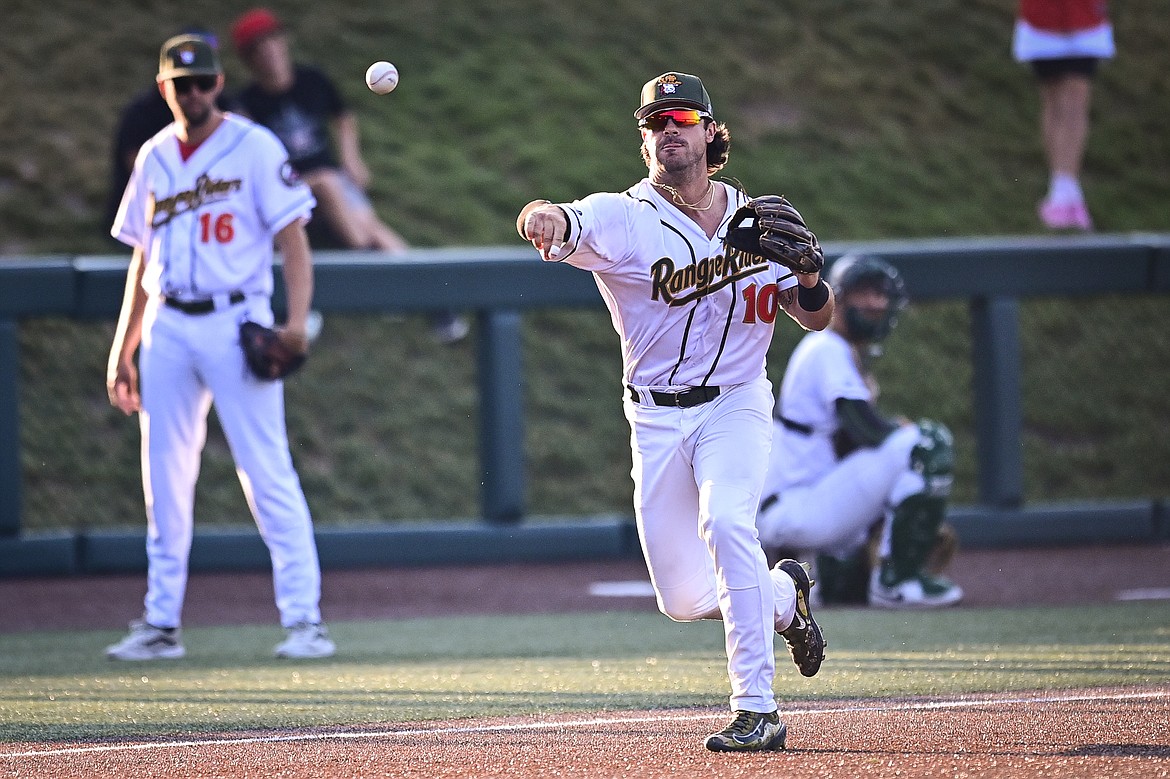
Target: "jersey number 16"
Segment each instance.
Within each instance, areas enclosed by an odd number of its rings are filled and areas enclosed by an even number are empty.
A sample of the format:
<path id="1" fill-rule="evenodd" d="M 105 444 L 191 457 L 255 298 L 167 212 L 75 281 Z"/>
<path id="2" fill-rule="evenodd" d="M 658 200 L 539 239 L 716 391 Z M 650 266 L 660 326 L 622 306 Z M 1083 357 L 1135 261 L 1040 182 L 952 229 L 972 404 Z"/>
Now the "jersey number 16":
<path id="1" fill-rule="evenodd" d="M 214 217 L 209 213 L 203 213 L 199 215 L 200 231 L 200 241 L 208 244 L 212 239 L 220 243 L 228 243 L 234 238 L 233 215 L 229 212 Z"/>

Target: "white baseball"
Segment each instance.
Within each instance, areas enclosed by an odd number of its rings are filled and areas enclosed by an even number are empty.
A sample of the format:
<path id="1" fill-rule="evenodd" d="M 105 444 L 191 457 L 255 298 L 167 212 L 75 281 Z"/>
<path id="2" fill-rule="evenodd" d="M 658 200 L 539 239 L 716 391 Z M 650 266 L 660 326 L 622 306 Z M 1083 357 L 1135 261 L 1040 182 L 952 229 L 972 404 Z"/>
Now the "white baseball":
<path id="1" fill-rule="evenodd" d="M 395 89 L 399 80 L 399 74 L 395 65 L 386 61 L 379 61 L 374 63 L 367 69 L 365 76 L 367 87 L 376 94 L 387 94 Z"/>
<path id="2" fill-rule="evenodd" d="M 323 327 L 323 316 L 318 310 L 310 310 L 306 319 L 306 334 L 307 340 L 311 343 L 315 342 L 319 336 Z"/>

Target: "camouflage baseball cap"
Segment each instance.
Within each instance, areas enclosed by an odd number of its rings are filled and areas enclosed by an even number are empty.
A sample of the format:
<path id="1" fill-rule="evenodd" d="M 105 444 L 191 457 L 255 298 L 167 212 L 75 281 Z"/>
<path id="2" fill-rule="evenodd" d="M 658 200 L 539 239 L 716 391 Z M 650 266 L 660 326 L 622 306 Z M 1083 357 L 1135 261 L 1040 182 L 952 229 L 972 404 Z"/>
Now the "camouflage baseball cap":
<path id="1" fill-rule="evenodd" d="M 656 111 L 672 107 L 695 108 L 713 116 L 713 111 L 710 98 L 700 79 L 696 76 L 678 72 L 667 72 L 647 82 L 641 90 L 641 106 L 634 114 L 635 118 L 642 119 Z"/>
<path id="2" fill-rule="evenodd" d="M 214 47 L 206 38 L 198 35 L 187 34 L 173 37 L 164 43 L 161 50 L 159 72 L 156 80 L 160 82 L 184 76 L 205 75 L 217 75 L 223 71 Z"/>

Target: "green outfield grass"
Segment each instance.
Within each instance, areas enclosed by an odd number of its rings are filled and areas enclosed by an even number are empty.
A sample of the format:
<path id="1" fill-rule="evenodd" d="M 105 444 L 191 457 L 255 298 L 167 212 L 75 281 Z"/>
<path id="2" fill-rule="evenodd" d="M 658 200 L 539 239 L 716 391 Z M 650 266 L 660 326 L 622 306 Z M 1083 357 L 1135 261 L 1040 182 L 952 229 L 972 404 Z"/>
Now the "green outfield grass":
<path id="1" fill-rule="evenodd" d="M 112 631 L 0 634 L 0 739 L 10 741 L 119 739 L 311 726 L 393 726 L 400 723 L 461 718 L 724 705 L 728 691 L 721 630 L 717 623 L 678 624 L 650 612 L 614 612 L 555 616 L 490 617 L 337 623 L 331 627 L 341 649 L 334 659 L 302 662 L 277 661 L 268 655 L 279 636 L 271 626 L 196 628 L 186 632 L 187 659 L 172 662 L 114 663 L 103 658 L 102 648 L 120 636 Z M 779 641 L 776 692 L 782 704 L 826 698 L 872 698 L 1170 683 L 1170 604 L 1149 602 L 1097 607 L 953 610 L 926 614 L 826 609 L 821 618 L 829 643 L 827 660 L 819 676 L 807 680 L 796 673 Z"/>

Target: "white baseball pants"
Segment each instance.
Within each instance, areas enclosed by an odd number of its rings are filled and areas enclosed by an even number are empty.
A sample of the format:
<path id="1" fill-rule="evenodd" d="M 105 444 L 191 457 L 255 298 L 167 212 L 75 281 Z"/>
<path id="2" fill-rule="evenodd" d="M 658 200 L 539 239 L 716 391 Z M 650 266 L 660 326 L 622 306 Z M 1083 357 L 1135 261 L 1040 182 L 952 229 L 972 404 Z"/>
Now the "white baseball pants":
<path id="1" fill-rule="evenodd" d="M 772 712 L 777 708 L 772 686 L 775 669 L 774 630 L 789 626 L 795 610 L 795 585 L 786 574 L 770 572 L 753 523 L 766 471 L 772 434 L 770 382 L 762 379 L 725 390 L 717 399 L 689 409 L 652 406 L 625 399 L 625 413 L 631 425 L 635 513 L 642 546 L 660 610 L 674 620 L 723 619 L 733 710 Z"/>
<path id="2" fill-rule="evenodd" d="M 810 551 L 845 554 L 864 542 L 870 525 L 911 494 L 922 492 L 925 486 L 921 475 L 910 469 L 910 453 L 921 437 L 916 425 L 907 425 L 891 433 L 878 447 L 858 449 L 840 461 L 817 482 L 785 489 L 779 499 L 758 517 L 760 536 L 766 546 L 778 546 Z M 883 534 L 883 553 L 889 537 Z"/>
<path id="3" fill-rule="evenodd" d="M 148 586 L 145 601 L 145 621 L 160 627 L 180 626 L 188 572 L 188 560 L 193 531 L 195 490 L 206 433 L 206 420 L 212 401 L 231 451 L 249 507 L 271 556 L 277 610 L 285 628 L 302 621 L 319 622 L 320 570 L 309 510 L 291 459 L 285 424 L 283 382 L 261 381 L 246 370 L 237 328 L 245 316 L 268 326 L 274 319 L 266 298 L 249 297 L 245 302 L 206 314 L 190 315 L 164 306 L 154 299 L 148 307 L 139 359 L 142 408 L 140 415 L 143 479 L 147 517 Z"/>

